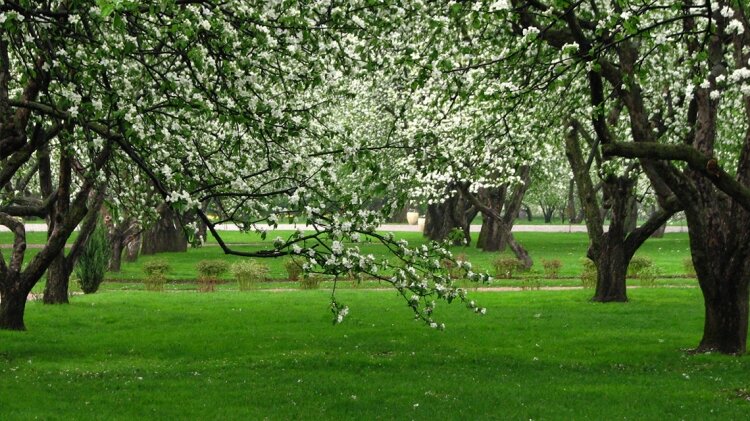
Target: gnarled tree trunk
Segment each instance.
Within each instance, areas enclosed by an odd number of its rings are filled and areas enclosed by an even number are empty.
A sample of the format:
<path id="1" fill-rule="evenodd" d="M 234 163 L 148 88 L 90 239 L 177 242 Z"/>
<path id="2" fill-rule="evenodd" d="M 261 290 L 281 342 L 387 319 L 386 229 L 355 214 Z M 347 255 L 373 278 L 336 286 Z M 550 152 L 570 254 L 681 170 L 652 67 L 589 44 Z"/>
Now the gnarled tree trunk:
<path id="1" fill-rule="evenodd" d="M 13 288 L 6 289 L 0 287 L 0 330 L 26 330 L 24 319 L 25 307 L 29 290 Z"/>
<path id="2" fill-rule="evenodd" d="M 158 207 L 160 217 L 152 227 L 144 232 L 142 236 L 142 241 L 141 254 L 148 255 L 164 252 L 183 252 L 187 251 L 187 240 L 178 216 L 167 204 L 163 204 Z"/>
<path id="3" fill-rule="evenodd" d="M 467 244 L 471 241 L 470 232 L 470 223 L 476 213 L 462 196 L 456 194 L 440 204 L 432 204 L 428 205 L 424 231 L 424 235 L 428 238 L 435 241 L 442 241 L 448 238 L 449 234 L 455 229 L 461 229 L 464 235 L 464 239 Z"/>

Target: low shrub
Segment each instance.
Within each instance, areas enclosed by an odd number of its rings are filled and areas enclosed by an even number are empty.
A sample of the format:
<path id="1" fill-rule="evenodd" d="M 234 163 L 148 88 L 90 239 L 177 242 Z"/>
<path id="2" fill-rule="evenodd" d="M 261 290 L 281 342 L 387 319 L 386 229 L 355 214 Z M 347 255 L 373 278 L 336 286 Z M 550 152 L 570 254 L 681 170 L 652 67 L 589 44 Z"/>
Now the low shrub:
<path id="1" fill-rule="evenodd" d="M 688 257 L 683 260 L 683 266 L 685 273 L 685 275 L 692 277 L 696 277 L 696 272 L 694 267 L 693 262 L 691 257 Z"/>
<path id="2" fill-rule="evenodd" d="M 514 273 L 522 269 L 523 269 L 522 264 L 516 259 L 512 257 L 508 257 L 500 256 L 493 261 L 493 266 L 495 270 L 495 274 L 497 278 L 504 279 L 508 279 L 512 278 Z"/>
<path id="3" fill-rule="evenodd" d="M 522 280 L 522 282 L 521 286 L 522 290 L 538 290 L 542 287 L 542 283 L 541 279 L 533 277 L 527 277 Z"/>
<path id="4" fill-rule="evenodd" d="M 627 273 L 628 277 L 640 277 L 642 272 L 648 268 L 653 267 L 653 261 L 649 257 L 641 256 L 634 256 L 631 260 L 628 266 Z"/>
<path id="5" fill-rule="evenodd" d="M 227 272 L 229 268 L 229 266 L 227 262 L 223 260 L 214 259 L 212 260 L 200 260 L 196 266 L 196 269 L 199 275 L 198 279 L 199 287 L 199 291 L 204 292 L 211 292 L 215 290 L 215 285 L 218 281 L 220 276 Z"/>
<path id="6" fill-rule="evenodd" d="M 75 273 L 81 290 L 86 294 L 95 293 L 98 289 L 103 280 L 108 267 L 111 254 L 111 249 L 109 241 L 107 229 L 100 217 L 96 225 L 79 257 L 75 267 Z"/>
<path id="7" fill-rule="evenodd" d="M 146 276 L 144 280 L 144 286 L 147 291 L 163 291 L 166 280 L 166 274 L 171 270 L 169 263 L 164 259 L 156 259 L 143 263 L 143 270 Z"/>
<path id="8" fill-rule="evenodd" d="M 657 267 L 652 265 L 644 268 L 639 271 L 638 277 L 641 287 L 656 287 L 656 279 L 660 273 Z"/>
<path id="9" fill-rule="evenodd" d="M 542 259 L 543 268 L 544 268 L 545 277 L 549 279 L 554 279 L 558 278 L 560 270 L 562 266 L 562 262 L 558 259 L 552 259 L 550 260 Z"/>
<path id="10" fill-rule="evenodd" d="M 583 258 L 581 261 L 583 267 L 583 271 L 580 276 L 581 281 L 583 288 L 590 289 L 595 288 L 597 282 L 598 272 L 595 263 L 591 260 L 587 258 Z"/>
<path id="11" fill-rule="evenodd" d="M 303 271 L 302 267 L 299 262 L 293 259 L 288 259 L 284 264 L 288 276 L 288 280 L 295 282 L 299 280 L 299 278 Z"/>
<path id="12" fill-rule="evenodd" d="M 324 279 L 323 276 L 316 274 L 306 274 L 300 278 L 299 283 L 301 289 L 316 289 L 320 288 L 321 284 Z"/>
<path id="13" fill-rule="evenodd" d="M 267 265 L 253 260 L 243 260 L 232 265 L 231 271 L 238 283 L 239 288 L 241 291 L 245 291 L 253 289 L 257 283 L 265 281 L 269 269 Z"/>
<path id="14" fill-rule="evenodd" d="M 466 253 L 461 253 L 455 256 L 454 260 L 448 259 L 442 259 L 441 263 L 443 267 L 447 270 L 448 274 L 451 279 L 458 279 L 462 277 L 462 269 L 458 267 L 457 262 L 464 262 L 468 260 Z"/>

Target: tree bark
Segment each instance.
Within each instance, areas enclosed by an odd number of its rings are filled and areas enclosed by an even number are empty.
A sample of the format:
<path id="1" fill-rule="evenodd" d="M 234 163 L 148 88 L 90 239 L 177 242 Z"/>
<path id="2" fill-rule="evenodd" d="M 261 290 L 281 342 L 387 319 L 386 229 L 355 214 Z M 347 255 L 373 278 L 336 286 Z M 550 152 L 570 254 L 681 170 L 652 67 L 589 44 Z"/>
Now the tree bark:
<path id="1" fill-rule="evenodd" d="M 502 252 L 508 247 L 508 233 L 502 229 L 502 224 L 499 224 L 495 218 L 484 216 L 481 228 L 477 241 L 477 247 L 485 251 L 497 251 Z"/>
<path id="2" fill-rule="evenodd" d="M 43 304 L 69 304 L 68 296 L 70 273 L 66 267 L 65 254 L 63 249 L 58 257 L 55 258 L 47 270 L 47 279 L 44 290 L 43 299 Z"/>
<path id="3" fill-rule="evenodd" d="M 442 203 L 428 205 L 424 231 L 424 235 L 428 238 L 435 241 L 442 241 L 447 239 L 452 230 L 457 228 L 462 230 L 467 244 L 470 242 L 470 220 L 467 220 L 469 216 L 476 215 L 476 212 L 470 213 L 471 207 L 462 196 L 457 194 Z"/>
<path id="4" fill-rule="evenodd" d="M 627 302 L 626 279 L 627 269 L 634 250 L 630 253 L 625 246 L 628 212 L 633 193 L 634 180 L 626 177 L 610 177 L 604 181 L 604 187 L 608 197 L 611 214 L 611 218 L 608 232 L 602 234 L 598 249 L 592 251 L 589 257 L 595 261 L 598 272 L 596 290 L 592 300 L 599 302 Z"/>
<path id="5" fill-rule="evenodd" d="M 703 337 L 696 351 L 701 352 L 717 351 L 726 354 L 742 354 L 746 352 L 746 345 L 748 329 L 748 294 L 746 288 L 744 292 L 735 291 L 731 289 L 718 290 L 711 296 L 704 294 L 705 316 Z"/>
<path id="6" fill-rule="evenodd" d="M 109 270 L 112 272 L 120 272 L 122 259 L 124 239 L 122 235 L 112 235 L 110 238 L 111 250 L 111 254 L 109 266 Z"/>
<path id="7" fill-rule="evenodd" d="M 141 248 L 142 240 L 142 235 L 140 232 L 131 235 L 126 238 L 125 243 L 125 262 L 135 262 L 139 256 L 139 252 Z"/>
<path id="8" fill-rule="evenodd" d="M 183 230 L 177 214 L 167 204 L 163 204 L 158 207 L 160 217 L 154 225 L 148 230 L 143 233 L 142 242 L 141 253 L 145 255 L 150 255 L 163 252 L 183 252 L 187 251 L 187 239 Z"/>
<path id="9" fill-rule="evenodd" d="M 0 330 L 26 330 L 24 319 L 24 315 L 26 302 L 29 291 L 19 288 L 14 288 L 6 289 L 0 289 Z M 13 284 L 17 283 L 10 280 Z"/>
<path id="10" fill-rule="evenodd" d="M 565 212 L 567 218 L 571 224 L 579 223 L 581 221 L 576 217 L 578 217 L 578 213 L 576 209 L 575 198 L 575 179 L 570 179 L 568 189 L 567 202 Z"/>

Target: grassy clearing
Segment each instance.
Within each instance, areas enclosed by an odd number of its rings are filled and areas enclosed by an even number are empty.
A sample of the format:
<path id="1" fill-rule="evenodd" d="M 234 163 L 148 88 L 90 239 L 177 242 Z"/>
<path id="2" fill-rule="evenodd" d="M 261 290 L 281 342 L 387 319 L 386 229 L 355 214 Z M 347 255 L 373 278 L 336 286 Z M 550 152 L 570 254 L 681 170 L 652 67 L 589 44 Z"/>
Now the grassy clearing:
<path id="1" fill-rule="evenodd" d="M 517 233 L 516 237 L 530 252 L 536 263 L 528 275 L 543 276 L 541 259 L 559 259 L 562 263 L 560 277 L 578 277 L 582 271 L 581 259 L 584 258 L 588 245 L 588 239 L 585 233 L 550 233 L 527 232 Z M 659 239 L 649 239 L 637 254 L 650 257 L 663 275 L 674 276 L 684 274 L 683 261 L 689 257 L 688 237 L 686 233 L 670 233 Z M 231 263 L 244 258 L 232 256 L 225 256 L 211 239 L 206 246 L 196 249 L 191 249 L 186 253 L 165 253 L 158 256 L 169 260 L 172 266 L 169 278 L 175 280 L 196 279 L 195 264 L 204 259 L 226 259 Z M 273 236 L 263 242 L 257 234 L 249 233 L 227 232 L 224 239 L 230 243 L 245 245 L 235 247 L 242 251 L 259 250 L 272 244 Z M 482 270 L 492 271 L 492 262 L 500 255 L 496 253 L 485 253 L 473 247 L 453 247 L 454 254 L 465 254 L 469 260 Z M 122 272 L 115 274 L 109 274 L 109 279 L 134 280 L 139 279 L 143 276 L 142 263 L 155 258 L 151 256 L 144 256 L 134 263 L 124 263 Z M 270 268 L 269 277 L 276 279 L 283 279 L 287 276 L 283 265 L 285 259 L 262 259 Z M 386 249 L 377 243 L 360 243 L 361 251 L 379 256 L 386 256 Z M 416 245 L 423 244 L 425 240 L 420 233 L 396 232 L 398 238 L 403 238 Z M 283 238 L 291 232 L 279 232 Z M 569 280 L 578 286 L 578 280 Z"/>
<path id="2" fill-rule="evenodd" d="M 495 293 L 474 294 L 490 311 L 481 318 L 456 305 L 438 307 L 440 317 L 449 327 L 442 333 L 409 321 L 410 311 L 393 292 L 342 291 L 340 296 L 353 310 L 343 325 L 331 326 L 325 291 L 266 292 L 198 294 L 184 293 L 108 292 L 73 298 L 71 306 L 47 306 L 30 302 L 27 313 L 28 333 L 0 332 L 0 418 L 7 419 L 348 419 L 746 419 L 750 404 L 741 391 L 750 389 L 750 359 L 713 355 L 688 356 L 680 350 L 697 345 L 703 318 L 700 292 L 694 289 L 635 289 L 628 304 L 605 305 L 590 303 L 586 291 Z"/>

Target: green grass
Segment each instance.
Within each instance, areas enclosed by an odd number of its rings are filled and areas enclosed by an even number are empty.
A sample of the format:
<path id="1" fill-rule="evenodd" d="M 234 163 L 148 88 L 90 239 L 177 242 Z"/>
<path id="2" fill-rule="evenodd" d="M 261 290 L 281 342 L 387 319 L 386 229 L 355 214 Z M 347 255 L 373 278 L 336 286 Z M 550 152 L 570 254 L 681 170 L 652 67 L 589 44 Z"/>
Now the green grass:
<path id="1" fill-rule="evenodd" d="M 265 292 L 197 294 L 188 293 L 107 292 L 73 298 L 70 306 L 47 306 L 34 302 L 27 305 L 27 332 L 0 332 L 0 416 L 3 420 L 50 419 L 636 419 L 746 419 L 750 405 L 742 391 L 750 389 L 750 359 L 712 355 L 689 356 L 681 350 L 697 345 L 702 325 L 702 298 L 698 289 L 633 289 L 630 304 L 590 304 L 587 291 L 545 291 L 473 294 L 489 311 L 485 317 L 476 316 L 457 305 L 439 306 L 437 315 L 449 326 L 443 333 L 411 321 L 410 311 L 393 292 L 343 291 L 339 298 L 353 309 L 344 324 L 332 327 L 327 307 L 328 291 Z"/>
<path id="2" fill-rule="evenodd" d="M 542 259 L 559 259 L 562 263 L 560 276 L 574 279 L 552 281 L 552 285 L 580 284 L 577 278 L 582 271 L 581 259 L 585 256 L 589 241 L 586 233 L 555 233 L 525 232 L 516 234 L 516 238 L 527 248 L 536 264 L 528 275 L 543 276 Z M 143 277 L 142 264 L 154 258 L 165 258 L 173 265 L 168 279 L 175 280 L 191 280 L 197 277 L 195 267 L 198 261 L 205 259 L 227 259 L 231 263 L 244 258 L 224 255 L 213 240 L 209 240 L 206 246 L 195 249 L 189 249 L 187 253 L 165 253 L 155 256 L 143 256 L 135 263 L 123 263 L 122 272 L 108 274 L 108 279 L 129 280 L 137 280 Z M 674 276 L 684 275 L 683 261 L 689 257 L 688 233 L 670 233 L 659 239 L 649 239 L 636 254 L 650 257 L 663 275 Z M 245 245 L 233 247 L 244 251 L 259 250 L 270 245 L 276 235 L 271 235 L 263 242 L 256 233 L 224 232 L 225 242 Z M 483 252 L 474 247 L 453 247 L 454 254 L 466 254 L 469 260 L 481 270 L 493 272 L 492 262 L 498 257 L 498 253 Z M 270 268 L 269 277 L 276 279 L 285 279 L 284 259 L 262 259 Z M 361 243 L 362 253 L 371 253 L 377 256 L 387 257 L 385 247 L 377 243 Z M 420 233 L 398 232 L 396 238 L 404 238 L 414 245 L 424 244 L 425 240 Z M 281 231 L 278 235 L 285 236 L 291 233 Z"/>

